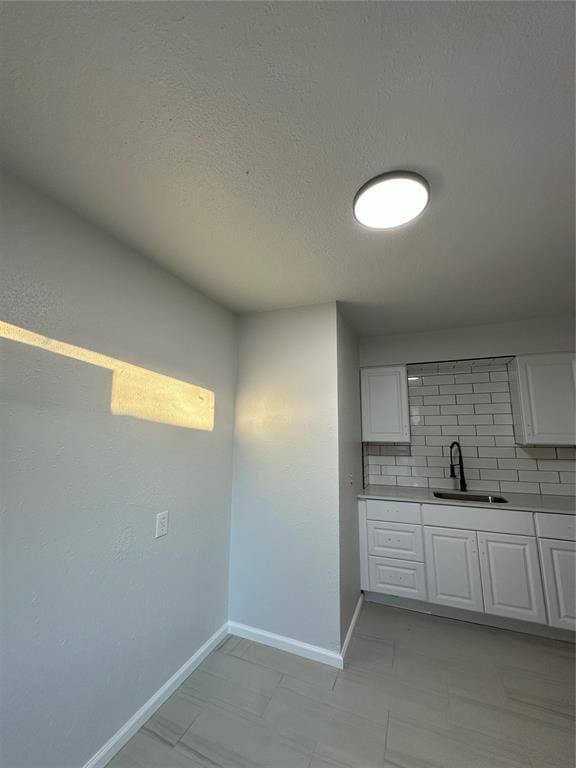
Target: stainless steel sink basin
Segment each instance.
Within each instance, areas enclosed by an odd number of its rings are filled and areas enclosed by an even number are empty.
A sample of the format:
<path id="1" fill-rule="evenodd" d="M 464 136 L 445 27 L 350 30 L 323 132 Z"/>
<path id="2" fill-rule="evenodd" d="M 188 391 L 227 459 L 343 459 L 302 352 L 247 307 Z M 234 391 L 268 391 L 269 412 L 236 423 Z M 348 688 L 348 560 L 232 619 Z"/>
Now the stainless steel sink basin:
<path id="1" fill-rule="evenodd" d="M 437 498 L 451 500 L 458 500 L 472 502 L 490 503 L 497 504 L 507 503 L 507 501 L 504 497 L 496 495 L 478 494 L 463 492 L 434 492 L 434 496 Z"/>

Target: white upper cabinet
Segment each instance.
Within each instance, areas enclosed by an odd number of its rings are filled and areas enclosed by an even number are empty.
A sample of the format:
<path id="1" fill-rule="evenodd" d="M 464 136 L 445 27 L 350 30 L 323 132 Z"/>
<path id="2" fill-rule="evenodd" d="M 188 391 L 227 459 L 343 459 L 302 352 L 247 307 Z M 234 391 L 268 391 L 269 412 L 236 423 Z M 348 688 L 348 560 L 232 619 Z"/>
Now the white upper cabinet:
<path id="1" fill-rule="evenodd" d="M 519 356 L 509 366 L 511 392 L 515 436 L 517 444 L 532 445 L 576 445 L 575 426 L 576 419 L 574 357 L 571 353 L 553 353 L 555 354 Z"/>
<path id="2" fill-rule="evenodd" d="M 407 374 L 405 366 L 388 366 L 361 369 L 362 429 L 362 441 L 367 442 L 410 442 L 410 425 L 409 416 Z"/>

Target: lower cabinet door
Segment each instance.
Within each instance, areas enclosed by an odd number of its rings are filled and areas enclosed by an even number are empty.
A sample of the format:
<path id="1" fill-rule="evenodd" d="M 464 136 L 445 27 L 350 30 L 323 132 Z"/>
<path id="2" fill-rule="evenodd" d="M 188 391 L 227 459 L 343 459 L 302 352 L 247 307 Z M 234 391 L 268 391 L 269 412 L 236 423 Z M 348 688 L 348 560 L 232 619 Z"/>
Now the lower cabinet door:
<path id="1" fill-rule="evenodd" d="M 477 546 L 476 532 L 468 530 L 425 526 L 424 530 L 428 589 L 430 602 L 475 611 L 484 611 Z"/>
<path id="2" fill-rule="evenodd" d="M 539 543 L 543 572 L 544 585 L 550 625 L 557 627 L 576 630 L 576 542 L 559 540 L 539 539 Z"/>
<path id="3" fill-rule="evenodd" d="M 426 584 L 424 564 L 419 562 L 405 561 L 398 559 L 369 556 L 369 570 L 370 590 L 376 592 L 414 599 L 426 600 Z"/>
<path id="4" fill-rule="evenodd" d="M 505 534 L 478 532 L 481 573 L 485 607 L 486 613 L 541 623 L 546 623 L 546 617 L 536 540 L 534 537 Z"/>

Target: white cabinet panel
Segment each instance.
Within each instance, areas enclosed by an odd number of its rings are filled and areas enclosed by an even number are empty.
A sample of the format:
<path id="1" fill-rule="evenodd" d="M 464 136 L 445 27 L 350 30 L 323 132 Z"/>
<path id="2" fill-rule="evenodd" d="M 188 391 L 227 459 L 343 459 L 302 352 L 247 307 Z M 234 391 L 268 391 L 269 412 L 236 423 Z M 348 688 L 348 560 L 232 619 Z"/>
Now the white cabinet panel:
<path id="1" fill-rule="evenodd" d="M 405 366 L 387 366 L 389 367 L 365 368 L 361 369 L 362 436 L 363 442 L 410 442 L 410 424 L 409 420 L 407 374 Z"/>
<path id="2" fill-rule="evenodd" d="M 509 366 L 515 437 L 517 443 L 531 445 L 547 444 L 552 445 L 574 445 L 576 441 L 575 433 L 576 411 L 574 364 L 574 356 L 569 353 L 556 353 L 547 355 L 533 355 L 517 357 Z"/>
<path id="3" fill-rule="evenodd" d="M 378 500 L 368 499 L 366 502 L 367 518 L 371 520 L 381 520 L 393 522 L 421 524 L 420 504 L 416 503 L 388 500 Z"/>
<path id="4" fill-rule="evenodd" d="M 408 561 L 398 559 L 375 557 L 369 556 L 370 591 L 377 592 L 414 599 L 426 600 L 426 581 L 423 563 Z"/>
<path id="5" fill-rule="evenodd" d="M 397 558 L 408 560 L 423 561 L 422 526 L 404 523 L 376 521 L 368 521 L 368 551 L 369 555 L 391 558 Z"/>
<path id="6" fill-rule="evenodd" d="M 480 574 L 476 535 L 473 531 L 446 528 L 424 527 L 427 582 L 430 602 L 476 611 L 484 611 Z"/>
<path id="7" fill-rule="evenodd" d="M 546 617 L 536 539 L 532 537 L 495 533 L 478 532 L 478 539 L 482 582 L 485 608 L 488 613 L 529 621 L 546 623 Z"/>
<path id="8" fill-rule="evenodd" d="M 559 539 L 571 541 L 576 541 L 576 515 L 541 513 L 535 514 L 536 524 L 536 529 L 538 537 L 553 539 Z"/>
<path id="9" fill-rule="evenodd" d="M 503 506 L 494 505 L 490 508 L 436 504 L 423 504 L 422 509 L 422 520 L 425 525 L 438 526 L 443 526 L 461 529 L 479 530 L 522 534 L 523 535 L 535 535 L 533 513 L 507 509 Z"/>
<path id="10" fill-rule="evenodd" d="M 540 539 L 539 543 L 543 572 L 544 585 L 549 617 L 549 622 L 552 626 L 569 629 L 576 631 L 576 542 Z"/>

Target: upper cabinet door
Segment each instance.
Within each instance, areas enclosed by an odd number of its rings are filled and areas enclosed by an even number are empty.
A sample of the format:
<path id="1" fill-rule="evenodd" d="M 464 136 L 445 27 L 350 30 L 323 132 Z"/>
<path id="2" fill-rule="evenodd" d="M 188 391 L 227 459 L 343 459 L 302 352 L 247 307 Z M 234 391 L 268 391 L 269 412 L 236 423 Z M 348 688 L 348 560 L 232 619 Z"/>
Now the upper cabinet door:
<path id="1" fill-rule="evenodd" d="M 528 445 L 576 445 L 575 424 L 576 419 L 574 361 L 574 356 L 569 353 L 556 353 L 547 355 L 518 356 L 510 365 L 510 381 L 516 443 Z"/>
<path id="2" fill-rule="evenodd" d="M 361 369 L 362 419 L 362 438 L 364 442 L 410 442 L 410 427 L 409 416 L 407 374 L 405 366 L 365 368 Z"/>

